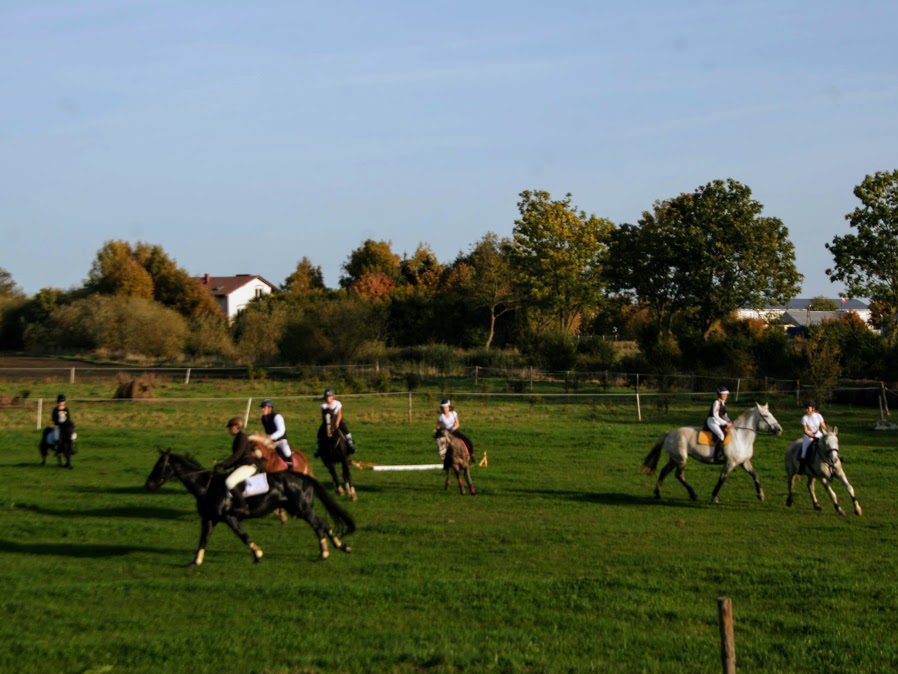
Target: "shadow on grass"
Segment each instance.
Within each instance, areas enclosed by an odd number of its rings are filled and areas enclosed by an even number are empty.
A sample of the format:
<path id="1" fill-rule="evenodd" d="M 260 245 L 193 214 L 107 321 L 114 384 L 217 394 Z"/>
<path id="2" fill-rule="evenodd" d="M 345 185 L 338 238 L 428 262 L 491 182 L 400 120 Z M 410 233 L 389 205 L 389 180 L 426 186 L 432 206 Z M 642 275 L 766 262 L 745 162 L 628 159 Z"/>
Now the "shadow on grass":
<path id="1" fill-rule="evenodd" d="M 45 508 L 41 506 L 32 504 L 15 504 L 16 509 L 29 511 L 37 514 L 65 518 L 98 517 L 109 518 L 148 519 L 161 519 L 168 520 L 181 519 L 191 515 L 195 517 L 195 513 L 190 511 L 153 507 L 142 507 L 102 508 L 81 510 L 77 509 L 68 510 Z"/>
<path id="2" fill-rule="evenodd" d="M 167 549 L 148 547 L 84 544 L 51 543 L 43 544 L 21 544 L 9 541 L 0 540 L 0 553 L 60 556 L 78 558 L 105 558 L 122 556 L 137 552 L 166 553 L 172 552 Z"/>
<path id="3" fill-rule="evenodd" d="M 619 493 L 592 493 L 580 491 L 566 490 L 531 489 L 502 489 L 497 495 L 505 494 L 518 495 L 522 494 L 578 501 L 613 506 L 678 507 L 700 508 L 708 504 L 699 501 L 693 501 L 686 498 L 680 498 L 676 497 L 657 499 L 652 494 L 638 495 Z"/>

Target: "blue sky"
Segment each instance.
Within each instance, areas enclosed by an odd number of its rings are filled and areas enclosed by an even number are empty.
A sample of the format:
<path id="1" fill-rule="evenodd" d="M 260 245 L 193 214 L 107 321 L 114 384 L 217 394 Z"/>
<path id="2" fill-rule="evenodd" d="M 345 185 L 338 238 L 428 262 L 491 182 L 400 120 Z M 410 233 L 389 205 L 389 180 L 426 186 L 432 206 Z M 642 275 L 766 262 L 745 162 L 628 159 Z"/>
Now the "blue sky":
<path id="1" fill-rule="evenodd" d="M 634 222 L 655 202 L 727 177 L 748 185 L 768 216 L 782 218 L 794 242 L 806 297 L 839 294 L 824 273 L 833 261 L 824 244 L 850 231 L 844 216 L 858 205 L 851 191 L 867 174 L 898 168 L 898 2 L 879 0 L 849 3 L 842 0 L 555 2 L 469 0 L 300 2 L 4 0 L 0 5 L 0 236 L 0 264 L 29 295 L 44 287 L 68 288 L 81 285 L 99 248 L 110 238 L 159 244 L 191 275 L 254 273 L 280 285 L 304 255 L 322 268 L 327 286 L 335 287 L 349 253 L 368 238 L 392 241 L 394 252 L 411 254 L 422 241 L 447 263 L 491 231 L 511 235 L 521 190 L 546 190 L 614 223 Z"/>

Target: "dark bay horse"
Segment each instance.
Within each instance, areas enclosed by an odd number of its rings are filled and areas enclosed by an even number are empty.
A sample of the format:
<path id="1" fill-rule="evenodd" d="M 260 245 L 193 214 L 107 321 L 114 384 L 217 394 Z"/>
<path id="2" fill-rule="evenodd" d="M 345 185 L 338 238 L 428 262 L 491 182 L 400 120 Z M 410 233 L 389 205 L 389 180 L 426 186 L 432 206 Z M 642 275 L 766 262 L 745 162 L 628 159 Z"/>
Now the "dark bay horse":
<path id="1" fill-rule="evenodd" d="M 815 483 L 818 476 L 827 491 L 838 515 L 846 515 L 839 504 L 836 493 L 832 488 L 831 483 L 834 477 L 840 479 L 852 499 L 855 515 L 862 516 L 862 510 L 853 488 L 845 474 L 839 454 L 838 428 L 834 427 L 832 432 L 825 432 L 818 440 L 816 449 L 808 448 L 809 452 L 814 451 L 804 472 L 799 474 L 802 439 L 790 443 L 786 450 L 785 461 L 788 483 L 787 507 L 791 507 L 794 501 L 794 484 L 800 474 L 807 474 L 807 486 L 815 510 L 822 510 L 815 493 Z"/>
<path id="2" fill-rule="evenodd" d="M 476 490 L 472 483 L 470 472 L 470 453 L 466 444 L 459 438 L 453 435 L 445 428 L 437 427 L 434 436 L 440 456 L 443 460 L 443 465 L 446 475 L 444 489 L 448 490 L 450 479 L 450 470 L 453 470 L 461 493 L 466 493 L 461 478 L 463 473 L 471 495 L 476 495 Z"/>
<path id="3" fill-rule="evenodd" d="M 341 431 L 334 424 L 334 416 L 328 413 L 325 417 L 324 426 L 326 432 L 319 434 L 319 446 L 318 455 L 322 460 L 328 470 L 336 489 L 339 495 L 348 495 L 353 501 L 357 500 L 356 490 L 352 481 L 351 470 L 350 451 L 347 440 Z M 342 467 L 343 482 L 341 483 L 337 475 L 335 467 L 339 463 Z"/>
<path id="4" fill-rule="evenodd" d="M 45 465 L 49 450 L 53 450 L 60 467 L 72 469 L 71 456 L 75 453 L 74 442 L 77 436 L 75 432 L 75 426 L 71 419 L 67 420 L 59 425 L 59 436 L 54 443 L 52 435 L 56 427 L 45 427 L 42 432 L 39 449 L 42 458 L 41 465 Z"/>
<path id="5" fill-rule="evenodd" d="M 347 511 L 340 506 L 314 478 L 288 471 L 267 474 L 269 489 L 267 493 L 246 497 L 249 515 L 235 514 L 232 510 L 231 496 L 225 485 L 225 474 L 205 469 L 191 457 L 178 455 L 166 450 L 161 453 L 145 484 L 148 491 L 155 492 L 167 481 L 177 477 L 196 499 L 197 509 L 202 519 L 199 545 L 193 562 L 194 566 L 202 565 L 210 534 L 217 523 L 224 521 L 251 550 L 255 562 L 260 561 L 264 551 L 251 540 L 240 524 L 241 519 L 260 517 L 281 507 L 294 516 L 306 520 L 318 536 L 320 547 L 319 562 L 329 558 L 328 538 L 337 549 L 350 553 L 352 548 L 342 542 L 329 524 L 315 513 L 313 507 L 316 498 L 321 501 L 341 535 L 350 535 L 355 529 L 355 523 Z"/>
<path id="6" fill-rule="evenodd" d="M 739 465 L 753 478 L 758 499 L 764 501 L 764 493 L 752 464 L 753 444 L 759 430 L 763 425 L 769 433 L 782 434 L 782 427 L 770 412 L 767 404 L 762 405 L 757 403 L 734 421 L 729 433 L 729 438 L 724 447 L 723 469 L 712 494 L 712 502 L 719 503 L 718 493 L 729 475 Z M 667 451 L 669 460 L 660 473 L 654 492 L 656 498 L 661 498 L 661 486 L 666 476 L 674 469 L 677 478 L 687 490 L 691 499 L 696 500 L 698 496 L 684 478 L 685 465 L 690 457 L 702 463 L 715 463 L 713 446 L 699 443 L 699 433 L 701 429 L 694 427 L 682 427 L 662 435 L 644 460 L 641 470 L 643 474 L 650 475 L 654 473 L 663 449 Z"/>

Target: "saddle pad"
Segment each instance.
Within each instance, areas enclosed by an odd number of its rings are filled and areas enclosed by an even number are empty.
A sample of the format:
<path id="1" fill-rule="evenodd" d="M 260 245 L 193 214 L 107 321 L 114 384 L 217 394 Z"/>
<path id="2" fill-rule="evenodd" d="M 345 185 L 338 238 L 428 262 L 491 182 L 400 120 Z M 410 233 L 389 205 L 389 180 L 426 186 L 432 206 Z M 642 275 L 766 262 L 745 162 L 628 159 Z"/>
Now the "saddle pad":
<path id="1" fill-rule="evenodd" d="M 248 497 L 263 494 L 269 491 L 268 477 L 266 473 L 259 473 L 248 478 L 245 482 L 243 496 Z"/>
<path id="2" fill-rule="evenodd" d="M 716 445 L 717 439 L 710 431 L 700 429 L 698 437 L 698 444 L 703 445 L 712 446 Z M 726 446 L 730 443 L 731 435 L 727 434 L 722 445 Z"/>

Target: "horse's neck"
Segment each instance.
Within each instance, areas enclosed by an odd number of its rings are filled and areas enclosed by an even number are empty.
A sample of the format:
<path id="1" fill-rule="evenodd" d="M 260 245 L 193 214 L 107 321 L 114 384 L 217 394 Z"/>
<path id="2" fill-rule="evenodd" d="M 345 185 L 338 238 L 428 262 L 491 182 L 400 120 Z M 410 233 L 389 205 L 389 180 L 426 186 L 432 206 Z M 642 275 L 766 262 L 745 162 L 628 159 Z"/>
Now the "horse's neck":
<path id="1" fill-rule="evenodd" d="M 733 430 L 749 430 L 753 432 L 757 431 L 759 420 L 760 417 L 756 408 L 751 408 L 739 416 L 733 423 Z"/>
<path id="2" fill-rule="evenodd" d="M 171 464 L 177 477 L 188 490 L 193 494 L 197 496 L 205 495 L 210 481 L 208 471 L 198 466 L 194 466 L 182 459 L 172 459 Z"/>

